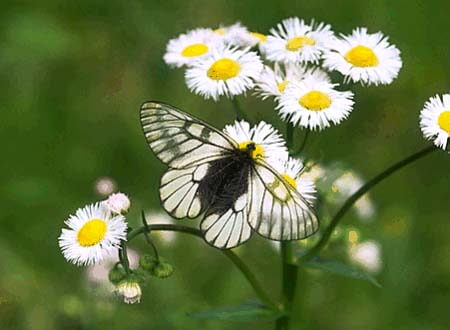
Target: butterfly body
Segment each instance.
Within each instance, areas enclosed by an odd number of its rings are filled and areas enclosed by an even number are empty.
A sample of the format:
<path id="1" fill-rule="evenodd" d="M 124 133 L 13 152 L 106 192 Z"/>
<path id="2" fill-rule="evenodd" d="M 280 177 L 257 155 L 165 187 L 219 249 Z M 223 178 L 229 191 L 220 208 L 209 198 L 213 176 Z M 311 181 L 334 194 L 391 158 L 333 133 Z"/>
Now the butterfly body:
<path id="1" fill-rule="evenodd" d="M 284 240 L 301 239 L 313 234 L 318 228 L 318 221 L 309 203 L 276 171 L 266 162 L 264 145 L 258 144 L 251 140 L 238 142 L 226 134 L 195 118 L 169 105 L 157 102 L 146 102 L 141 108 L 141 124 L 149 146 L 158 158 L 170 167 L 161 179 L 160 194 L 162 207 L 175 218 L 202 218 L 200 226 L 208 243 L 218 248 L 225 249 L 234 247 L 248 240 L 254 230 L 265 237 L 276 240 Z"/>

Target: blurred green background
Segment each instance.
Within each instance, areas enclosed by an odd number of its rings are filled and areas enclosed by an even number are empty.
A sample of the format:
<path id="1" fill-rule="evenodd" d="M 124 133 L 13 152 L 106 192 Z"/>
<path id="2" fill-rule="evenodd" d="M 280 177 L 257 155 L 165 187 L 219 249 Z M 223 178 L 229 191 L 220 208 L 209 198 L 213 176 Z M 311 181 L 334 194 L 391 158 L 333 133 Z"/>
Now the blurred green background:
<path id="1" fill-rule="evenodd" d="M 386 166 L 426 145 L 418 125 L 418 114 L 426 100 L 437 93 L 448 93 L 450 72 L 449 42 L 450 38 L 450 1 L 224 1 L 47 1 L 36 2 L 16 1 L 3 3 L 0 15 L 1 151 L 0 274 L 0 329 L 199 329 L 273 329 L 273 323 L 242 323 L 190 320 L 185 313 L 236 304 L 255 297 L 250 286 L 225 257 L 196 238 L 178 235 L 172 242 L 160 241 L 161 254 L 175 266 L 175 275 L 166 280 L 154 279 L 143 289 L 142 304 L 127 306 L 87 279 L 84 269 L 67 263 L 60 252 L 57 241 L 64 220 L 79 207 L 103 198 L 94 189 L 99 177 L 112 177 L 119 189 L 131 197 L 133 206 L 128 218 L 131 226 L 138 226 L 140 210 L 158 209 L 158 182 L 165 168 L 149 151 L 139 127 L 138 108 L 144 100 L 155 99 L 171 103 L 221 128 L 234 118 L 230 102 L 225 99 L 215 103 L 189 93 L 184 83 L 183 70 L 171 70 L 161 61 L 167 41 L 182 32 L 200 26 L 211 27 L 240 21 L 251 29 L 265 33 L 283 18 L 294 16 L 330 23 L 336 32 L 349 33 L 355 26 L 367 26 L 371 32 L 382 30 L 402 52 L 403 66 L 398 79 L 390 86 L 364 88 L 355 86 L 356 107 L 350 118 L 341 125 L 312 135 L 305 152 L 327 166 L 339 160 L 367 179 Z M 380 242 L 382 269 L 376 276 L 383 287 L 320 272 L 303 272 L 299 280 L 298 303 L 294 319 L 296 329 L 395 329 L 399 330 L 448 329 L 450 294 L 449 155 L 439 151 L 396 174 L 370 193 L 377 210 L 372 221 L 360 222 L 354 212 L 348 214 L 342 223 L 357 228 L 362 238 Z M 278 297 L 280 272 L 278 253 L 268 242 L 256 237 L 237 251 L 257 274 L 273 297 Z M 253 119 L 275 120 L 274 103 L 257 99 L 250 95 L 239 100 Z M 141 239 L 131 244 L 139 253 L 147 250 Z M 345 252 L 329 249 L 323 253 L 343 256 Z M 282 131 L 282 123 L 274 122 Z"/>

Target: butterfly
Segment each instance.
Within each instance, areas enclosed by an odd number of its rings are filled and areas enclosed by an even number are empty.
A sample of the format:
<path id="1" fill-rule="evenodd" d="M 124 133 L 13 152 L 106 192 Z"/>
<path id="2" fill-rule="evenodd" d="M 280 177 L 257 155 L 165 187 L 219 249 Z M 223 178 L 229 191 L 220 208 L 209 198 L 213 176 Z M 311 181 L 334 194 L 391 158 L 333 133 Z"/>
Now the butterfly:
<path id="1" fill-rule="evenodd" d="M 207 243 L 219 249 L 228 249 L 238 246 L 249 239 L 253 231 L 271 240 L 296 240 L 305 238 L 315 233 L 319 227 L 319 221 L 311 205 L 288 181 L 261 157 L 257 157 L 259 145 L 251 141 L 241 145 L 227 134 L 176 108 L 163 103 L 150 101 L 143 104 L 140 110 L 140 120 L 144 135 L 150 148 L 159 159 L 170 168 L 161 177 L 159 193 L 163 208 L 176 219 L 202 217 L 200 228 Z"/>

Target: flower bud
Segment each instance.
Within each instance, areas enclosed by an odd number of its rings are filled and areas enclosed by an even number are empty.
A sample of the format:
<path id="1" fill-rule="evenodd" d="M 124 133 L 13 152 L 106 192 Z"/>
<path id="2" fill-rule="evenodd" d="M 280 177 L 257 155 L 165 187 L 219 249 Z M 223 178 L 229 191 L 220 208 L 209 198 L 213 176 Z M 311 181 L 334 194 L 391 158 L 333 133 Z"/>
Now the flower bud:
<path id="1" fill-rule="evenodd" d="M 127 279 L 119 283 L 116 287 L 116 293 L 121 296 L 123 297 L 125 303 L 130 304 L 139 303 L 142 295 L 141 287 L 140 287 L 139 283 L 133 280 L 129 279 Z"/>
<path id="2" fill-rule="evenodd" d="M 124 269 L 119 265 L 115 265 L 110 271 L 108 275 L 109 281 L 114 284 L 118 284 L 120 282 L 126 277 L 126 273 Z"/>
<path id="3" fill-rule="evenodd" d="M 104 203 L 107 208 L 108 209 L 113 213 L 119 214 L 126 213 L 127 213 L 131 203 L 130 202 L 129 198 L 124 194 L 119 192 L 111 195 L 108 198 Z"/>
<path id="4" fill-rule="evenodd" d="M 142 268 L 143 269 L 147 271 L 152 271 L 153 268 L 158 264 L 158 260 L 154 257 L 150 255 L 146 254 L 146 255 L 141 256 L 139 260 L 139 264 Z"/>
<path id="5" fill-rule="evenodd" d="M 166 278 L 172 275 L 173 273 L 173 268 L 171 264 L 164 262 L 158 262 L 160 263 L 156 264 L 152 270 L 152 275 L 159 278 Z"/>

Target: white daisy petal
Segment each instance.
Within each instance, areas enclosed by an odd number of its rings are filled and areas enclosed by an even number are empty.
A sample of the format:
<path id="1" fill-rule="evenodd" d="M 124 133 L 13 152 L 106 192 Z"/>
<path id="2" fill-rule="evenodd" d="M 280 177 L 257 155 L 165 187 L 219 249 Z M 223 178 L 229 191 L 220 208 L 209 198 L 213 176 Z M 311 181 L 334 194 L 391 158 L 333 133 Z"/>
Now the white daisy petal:
<path id="1" fill-rule="evenodd" d="M 388 37 L 383 36 L 380 32 L 372 34 L 367 33 L 367 28 L 356 28 L 350 36 L 341 35 L 341 38 L 336 38 L 330 42 L 330 50 L 324 54 L 324 66 L 331 70 L 336 70 L 343 74 L 347 79 L 365 84 L 390 84 L 397 76 L 402 65 L 400 56 L 400 52 L 395 46 L 388 43 Z"/>
<path id="2" fill-rule="evenodd" d="M 223 42 L 215 37 L 213 32 L 211 29 L 199 28 L 198 29 L 192 30 L 175 38 L 170 40 L 167 46 L 166 52 L 164 56 L 164 61 L 169 65 L 177 67 L 181 67 L 185 65 L 189 65 L 193 62 L 210 54 L 213 48 L 222 46 Z"/>
<path id="3" fill-rule="evenodd" d="M 328 44 L 334 39 L 334 35 L 331 29 L 330 25 L 326 25 L 322 23 L 316 24 L 312 22 L 308 24 L 296 17 L 283 20 L 276 28 L 271 29 L 271 35 L 267 36 L 267 41 L 264 46 L 264 52 L 268 60 L 278 62 L 289 63 L 287 62 L 302 63 L 308 62 L 315 63 L 321 58 L 323 52 L 328 48 Z"/>
<path id="4" fill-rule="evenodd" d="M 283 120 L 288 120 L 294 124 L 314 130 L 317 129 L 321 130 L 328 127 L 332 124 L 337 125 L 349 115 L 353 108 L 353 93 L 349 91 L 342 92 L 334 89 L 337 85 L 311 78 L 304 79 L 299 83 L 289 85 L 285 92 L 279 98 L 279 103 L 277 108 Z"/>
<path id="5" fill-rule="evenodd" d="M 234 24 L 229 26 L 224 26 L 222 25 L 218 28 L 214 30 L 214 38 L 226 44 L 236 46 L 254 46 L 249 44 L 250 38 L 250 33 L 247 28 L 243 26 L 240 22 Z"/>
<path id="6" fill-rule="evenodd" d="M 288 152 L 284 140 L 281 135 L 273 126 L 262 121 L 257 125 L 250 128 L 250 124 L 244 121 L 235 121 L 234 125 L 227 125 L 223 130 L 224 133 L 228 135 L 237 142 L 238 142 L 241 148 L 245 148 L 247 144 L 252 142 L 255 143 L 256 148 L 254 152 L 255 156 L 264 158 L 268 163 L 272 163 L 273 160 L 287 158 Z"/>
<path id="7" fill-rule="evenodd" d="M 77 210 L 76 214 L 71 216 L 64 222 L 70 229 L 62 229 L 62 233 L 59 238 L 59 244 L 65 258 L 69 261 L 77 265 L 89 265 L 96 264 L 104 260 L 108 256 L 116 252 L 120 245 L 121 240 L 126 240 L 126 235 L 127 225 L 125 219 L 122 215 L 112 215 L 108 209 L 101 203 L 96 203 Z"/>
<path id="8" fill-rule="evenodd" d="M 424 107 L 420 114 L 420 126 L 425 138 L 429 140 L 433 140 L 434 144 L 439 147 L 446 150 L 449 138 L 450 138 L 450 94 L 445 94 L 441 97 L 438 95 L 432 97 L 426 102 Z"/>
<path id="9" fill-rule="evenodd" d="M 261 96 L 262 100 L 271 96 L 278 97 L 282 95 L 290 83 L 298 83 L 307 78 L 311 78 L 320 81 L 324 81 L 330 83 L 331 81 L 327 73 L 318 68 L 309 68 L 304 65 L 300 65 L 292 63 L 288 63 L 282 68 L 279 63 L 274 63 L 274 70 L 268 66 L 265 66 L 258 80 L 257 80 L 255 89 L 257 95 Z"/>
<path id="10" fill-rule="evenodd" d="M 214 49 L 211 55 L 195 62 L 192 67 L 186 70 L 185 77 L 188 88 L 195 93 L 200 95 L 207 99 L 211 98 L 217 102 L 219 96 L 224 96 L 231 97 L 242 94 L 247 90 L 253 88 L 254 84 L 254 80 L 258 78 L 263 68 L 261 60 L 255 52 L 251 52 L 247 49 L 242 50 L 227 47 Z"/>
<path id="11" fill-rule="evenodd" d="M 290 157 L 288 158 L 281 158 L 274 162 L 273 163 L 274 168 L 279 172 L 286 181 L 300 193 L 310 205 L 313 205 L 315 201 L 317 191 L 313 180 L 307 177 L 303 176 L 305 168 L 303 164 L 300 160 Z"/>

